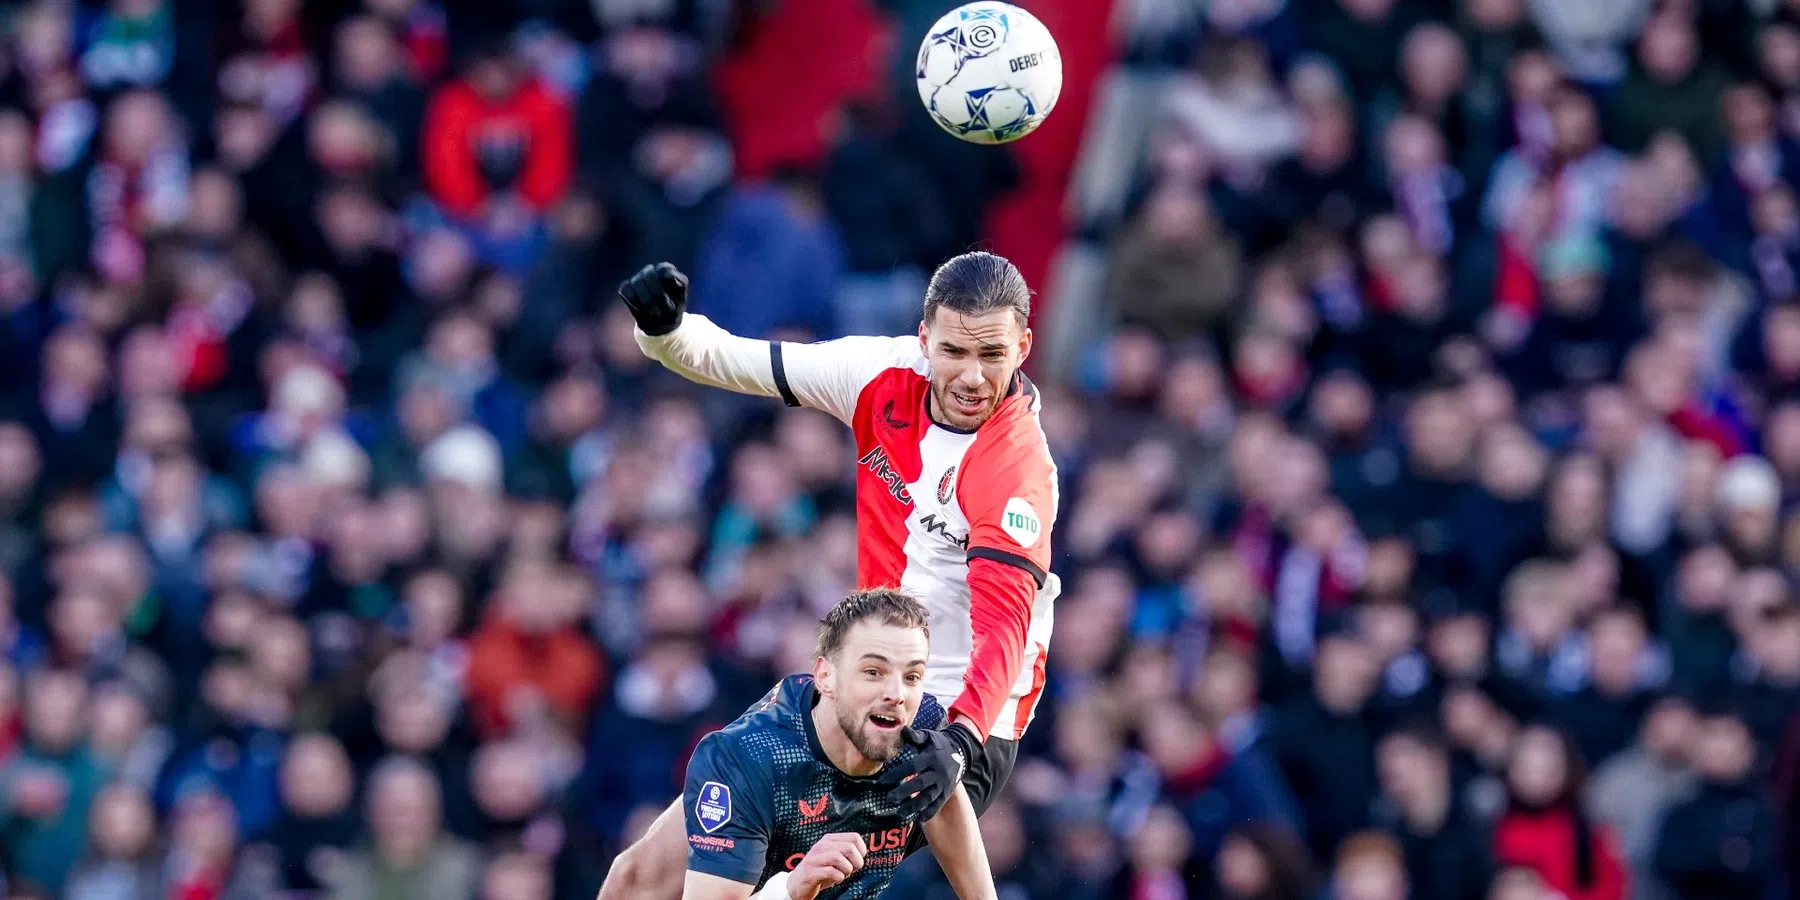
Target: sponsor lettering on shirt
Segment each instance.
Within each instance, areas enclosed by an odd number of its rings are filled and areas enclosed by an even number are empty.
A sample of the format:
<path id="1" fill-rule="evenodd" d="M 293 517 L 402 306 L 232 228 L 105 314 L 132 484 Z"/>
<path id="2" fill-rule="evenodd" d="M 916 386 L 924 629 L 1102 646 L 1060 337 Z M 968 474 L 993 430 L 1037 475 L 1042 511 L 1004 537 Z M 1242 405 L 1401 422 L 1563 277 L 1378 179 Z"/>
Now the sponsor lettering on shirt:
<path id="1" fill-rule="evenodd" d="M 1023 498 L 1013 497 L 1007 503 L 1002 512 L 1001 529 L 1023 547 L 1032 547 L 1041 537 L 1041 523 L 1035 508 Z"/>
<path id="2" fill-rule="evenodd" d="M 701 835 L 688 835 L 688 842 L 692 845 L 701 849 L 716 852 L 721 852 L 735 848 L 735 839 L 724 838 Z"/>
<path id="3" fill-rule="evenodd" d="M 959 536 L 950 532 L 948 522 L 934 514 L 926 514 L 918 519 L 918 524 L 927 533 L 935 533 L 946 541 L 966 551 L 968 544 L 968 536 L 964 534 Z"/>
<path id="4" fill-rule="evenodd" d="M 863 863 L 865 867 L 878 864 L 897 864 L 905 857 L 905 849 L 915 823 L 908 822 L 904 825 L 864 835 L 868 855 Z M 797 852 L 784 859 L 784 868 L 788 871 L 794 871 L 805 857 L 805 853 Z M 874 855 L 878 853 L 884 853 L 879 857 Z"/>
<path id="5" fill-rule="evenodd" d="M 904 480 L 891 464 L 888 456 L 884 449 L 877 446 L 859 458 L 858 463 L 866 467 L 885 484 L 890 495 L 904 504 L 911 505 L 913 501 Z"/>

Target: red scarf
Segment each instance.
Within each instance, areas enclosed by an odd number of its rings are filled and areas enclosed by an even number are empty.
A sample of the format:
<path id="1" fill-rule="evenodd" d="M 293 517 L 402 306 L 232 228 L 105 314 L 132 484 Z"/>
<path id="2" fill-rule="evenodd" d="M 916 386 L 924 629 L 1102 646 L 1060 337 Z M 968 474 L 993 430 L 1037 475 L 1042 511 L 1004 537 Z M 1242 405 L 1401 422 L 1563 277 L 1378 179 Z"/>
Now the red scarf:
<path id="1" fill-rule="evenodd" d="M 1185 769 L 1167 774 L 1164 780 L 1168 793 L 1175 797 L 1190 798 L 1198 795 L 1210 787 L 1230 761 L 1231 757 L 1220 745 L 1213 743 Z"/>
<path id="2" fill-rule="evenodd" d="M 1524 246 L 1514 235 L 1502 234 L 1498 241 L 1498 270 L 1495 281 L 1495 302 L 1498 307 L 1514 313 L 1529 321 L 1535 318 L 1540 304 L 1540 290 L 1531 247 Z"/>

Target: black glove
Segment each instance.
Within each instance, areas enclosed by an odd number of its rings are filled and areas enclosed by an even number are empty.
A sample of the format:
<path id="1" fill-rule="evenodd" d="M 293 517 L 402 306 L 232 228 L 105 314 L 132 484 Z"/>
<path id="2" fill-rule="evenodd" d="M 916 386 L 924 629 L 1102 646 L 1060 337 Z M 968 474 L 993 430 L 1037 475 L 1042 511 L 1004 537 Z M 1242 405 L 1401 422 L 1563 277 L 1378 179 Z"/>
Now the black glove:
<path id="1" fill-rule="evenodd" d="M 957 723 L 940 730 L 928 730 L 909 727 L 903 731 L 903 740 L 918 749 L 907 765 L 890 767 L 881 777 L 882 784 L 896 785 L 888 795 L 889 800 L 899 804 L 897 812 L 903 819 L 924 821 L 933 818 L 949 800 L 971 761 L 981 752 L 981 741 L 968 726 Z"/>
<path id="2" fill-rule="evenodd" d="M 671 332 L 681 323 L 687 303 L 688 279 L 671 263 L 663 262 L 643 268 L 619 287 L 619 293 L 642 331 L 647 335 L 658 336 Z"/>

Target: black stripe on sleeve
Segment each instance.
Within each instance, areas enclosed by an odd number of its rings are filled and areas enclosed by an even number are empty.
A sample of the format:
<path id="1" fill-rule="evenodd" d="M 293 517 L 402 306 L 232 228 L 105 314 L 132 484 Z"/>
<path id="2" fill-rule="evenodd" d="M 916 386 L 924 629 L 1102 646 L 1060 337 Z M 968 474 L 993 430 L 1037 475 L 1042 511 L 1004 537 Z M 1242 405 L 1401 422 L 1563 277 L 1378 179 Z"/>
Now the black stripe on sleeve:
<path id="1" fill-rule="evenodd" d="M 971 560 L 981 558 L 1014 566 L 1030 573 L 1041 591 L 1048 577 L 1046 571 L 1024 556 L 1004 550 L 985 547 L 973 547 L 968 550 L 967 557 Z"/>
<path id="2" fill-rule="evenodd" d="M 773 378 L 785 404 L 790 407 L 799 407 L 801 403 L 793 392 L 786 376 L 781 341 L 770 341 L 769 343 Z"/>

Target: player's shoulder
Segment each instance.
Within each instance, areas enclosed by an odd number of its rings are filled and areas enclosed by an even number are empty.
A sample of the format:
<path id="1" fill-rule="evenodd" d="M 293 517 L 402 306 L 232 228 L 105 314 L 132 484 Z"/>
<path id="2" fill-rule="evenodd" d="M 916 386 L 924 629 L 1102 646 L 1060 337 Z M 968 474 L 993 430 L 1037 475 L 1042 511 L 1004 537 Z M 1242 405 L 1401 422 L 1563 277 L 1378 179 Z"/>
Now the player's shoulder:
<path id="1" fill-rule="evenodd" d="M 708 736 L 707 740 L 730 742 L 735 746 L 793 739 L 804 736 L 802 717 L 811 707 L 814 688 L 812 676 L 798 673 L 782 679 L 757 703 L 724 728 Z"/>
<path id="2" fill-rule="evenodd" d="M 866 352 L 870 360 L 879 360 L 897 368 L 923 368 L 925 359 L 919 337 L 915 334 L 902 335 L 862 335 L 843 338 L 850 343 L 848 347 Z"/>
<path id="3" fill-rule="evenodd" d="M 780 680 L 762 704 L 765 714 L 781 719 L 789 719 L 810 711 L 816 691 L 813 675 L 802 673 L 787 676 Z"/>
<path id="4" fill-rule="evenodd" d="M 856 339 L 865 342 L 851 345 L 847 348 L 872 371 L 861 392 L 864 397 L 877 392 L 901 392 L 919 389 L 929 383 L 929 365 L 916 337 L 885 337 Z"/>
<path id="5" fill-rule="evenodd" d="M 1021 480 L 1055 478 L 1055 466 L 1039 413 L 1041 399 L 1037 389 L 1023 373 L 1019 373 L 1008 395 L 994 415 L 977 430 L 976 440 L 970 451 L 968 465 L 981 471 L 984 477 Z"/>

